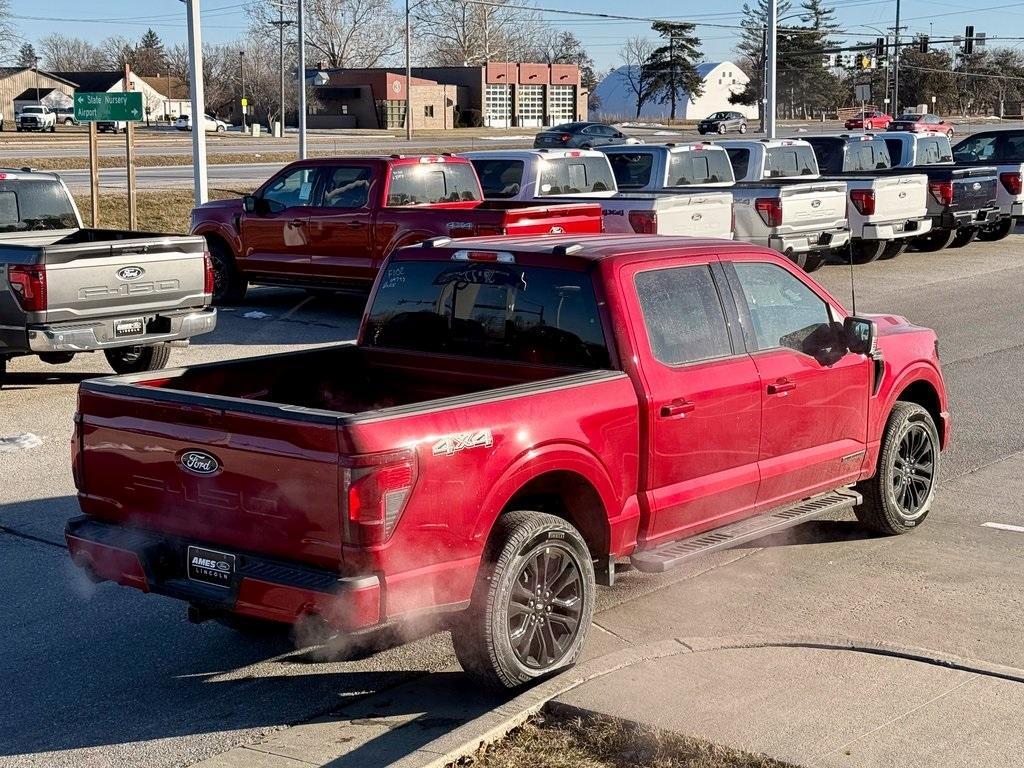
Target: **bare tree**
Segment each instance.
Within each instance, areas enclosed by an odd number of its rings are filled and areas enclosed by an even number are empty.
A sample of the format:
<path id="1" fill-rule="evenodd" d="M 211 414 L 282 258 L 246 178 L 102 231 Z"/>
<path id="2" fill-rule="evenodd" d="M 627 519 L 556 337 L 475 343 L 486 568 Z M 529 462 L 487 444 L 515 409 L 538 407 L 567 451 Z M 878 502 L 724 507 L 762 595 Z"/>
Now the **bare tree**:
<path id="1" fill-rule="evenodd" d="M 625 84 L 633 95 L 636 105 L 636 117 L 639 117 L 643 106 L 653 95 L 655 81 L 646 65 L 654 49 L 653 45 L 649 40 L 639 37 L 626 38 L 624 46 L 619 52 L 619 57 L 624 66 L 619 69 L 620 74 Z"/>
<path id="2" fill-rule="evenodd" d="M 131 40 L 121 35 L 113 35 L 102 40 L 98 47 L 102 62 L 102 67 L 111 71 L 121 70 L 127 63 L 130 67 L 134 62 L 134 46 Z"/>
<path id="3" fill-rule="evenodd" d="M 0 0 L 0 64 L 10 62 L 14 57 L 20 37 L 14 24 L 10 8 L 9 0 Z"/>
<path id="4" fill-rule="evenodd" d="M 456 65 L 481 64 L 488 61 L 527 60 L 538 56 L 538 41 L 546 37 L 547 27 L 539 13 L 533 9 L 499 0 L 493 5 L 470 4 L 457 0 L 426 0 L 415 12 L 417 35 L 428 39 L 433 43 L 427 55 L 431 63 L 438 65 Z"/>
<path id="5" fill-rule="evenodd" d="M 38 41 L 40 54 L 45 68 L 54 71 L 84 71 L 100 69 L 103 65 L 103 56 L 94 45 L 82 39 L 55 33 L 43 37 Z"/>

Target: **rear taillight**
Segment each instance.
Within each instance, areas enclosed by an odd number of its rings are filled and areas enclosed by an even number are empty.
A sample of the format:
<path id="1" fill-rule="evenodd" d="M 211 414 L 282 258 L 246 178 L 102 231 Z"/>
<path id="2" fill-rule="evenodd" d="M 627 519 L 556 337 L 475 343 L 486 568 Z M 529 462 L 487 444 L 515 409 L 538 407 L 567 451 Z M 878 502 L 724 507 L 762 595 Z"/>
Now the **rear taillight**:
<path id="1" fill-rule="evenodd" d="M 41 312 L 47 309 L 47 295 L 46 270 L 45 266 L 11 265 L 8 268 L 8 279 L 17 300 L 22 309 L 27 312 Z"/>
<path id="2" fill-rule="evenodd" d="M 640 234 L 657 234 L 657 214 L 653 211 L 630 211 L 628 215 L 628 220 L 634 232 Z"/>
<path id="3" fill-rule="evenodd" d="M 342 523 L 345 543 L 357 546 L 369 546 L 385 542 L 394 531 L 415 483 L 417 474 L 415 453 L 409 449 L 379 454 L 374 454 L 348 458 L 342 469 Z"/>
<path id="4" fill-rule="evenodd" d="M 204 252 L 204 293 L 212 295 L 215 287 L 213 266 L 211 257 L 209 252 Z"/>
<path id="5" fill-rule="evenodd" d="M 940 204 L 947 206 L 952 204 L 953 200 L 953 182 L 951 181 L 930 181 L 928 186 L 931 194 Z"/>
<path id="6" fill-rule="evenodd" d="M 777 227 L 782 225 L 782 202 L 780 198 L 757 198 L 755 201 L 755 209 L 761 217 L 765 224 L 770 227 Z"/>
<path id="7" fill-rule="evenodd" d="M 1000 174 L 1000 181 L 1009 194 L 1016 196 L 1021 194 L 1022 190 L 1022 174 L 1019 172 L 1005 172 Z"/>
<path id="8" fill-rule="evenodd" d="M 505 231 L 502 227 L 491 224 L 477 224 L 474 228 L 475 234 L 479 236 L 494 235 L 504 235 Z"/>
<path id="9" fill-rule="evenodd" d="M 860 214 L 868 216 L 875 214 L 875 193 L 871 190 L 854 189 L 850 191 L 850 197 L 851 201 Z"/>

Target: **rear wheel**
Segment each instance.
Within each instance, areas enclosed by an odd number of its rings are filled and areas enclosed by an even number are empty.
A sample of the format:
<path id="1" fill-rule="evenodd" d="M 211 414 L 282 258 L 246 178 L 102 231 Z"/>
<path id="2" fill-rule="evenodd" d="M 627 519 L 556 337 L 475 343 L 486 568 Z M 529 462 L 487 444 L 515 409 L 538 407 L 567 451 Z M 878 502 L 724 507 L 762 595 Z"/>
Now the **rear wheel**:
<path id="1" fill-rule="evenodd" d="M 986 242 L 992 242 L 1001 240 L 1008 236 L 1012 231 L 1014 226 L 1014 219 L 1008 217 L 1002 219 L 992 227 L 980 230 L 977 236 L 978 240 Z"/>
<path id="2" fill-rule="evenodd" d="M 210 239 L 208 245 L 214 277 L 214 283 L 213 300 L 215 304 L 233 304 L 241 302 L 244 298 L 247 290 L 248 284 L 237 268 L 234 256 L 226 245 L 218 240 Z"/>
<path id="3" fill-rule="evenodd" d="M 162 369 L 166 366 L 170 355 L 170 345 L 165 343 L 159 343 L 153 345 L 126 347 L 106 350 L 105 355 L 110 366 L 117 374 L 137 373 Z"/>
<path id="4" fill-rule="evenodd" d="M 936 426 L 929 412 L 915 403 L 897 402 L 890 415 L 884 433 L 876 474 L 856 486 L 865 501 L 854 510 L 861 523 L 872 530 L 889 535 L 902 534 L 920 525 L 928 515 L 933 500 L 940 467 L 940 441 Z"/>
<path id="5" fill-rule="evenodd" d="M 747 126 L 745 123 L 741 123 L 739 127 L 739 132 L 744 135 L 747 131 Z"/>
<path id="6" fill-rule="evenodd" d="M 852 262 L 856 264 L 866 264 L 874 261 L 880 258 L 883 254 L 887 246 L 886 241 L 870 240 L 866 241 L 860 238 L 851 241 L 850 245 Z"/>
<path id="7" fill-rule="evenodd" d="M 469 609 L 453 629 L 452 636 L 457 657 L 464 670 L 495 688 L 513 688 L 532 682 L 575 663 L 581 652 L 592 619 L 596 589 L 592 559 L 585 542 L 575 528 L 563 519 L 539 512 L 515 511 L 500 518 L 490 539 Z"/>
<path id="8" fill-rule="evenodd" d="M 949 247 L 954 248 L 959 248 L 965 246 L 974 240 L 978 233 L 977 227 L 965 227 L 957 230 L 954 238 Z"/>
<path id="9" fill-rule="evenodd" d="M 935 252 L 944 249 L 952 243 L 956 235 L 956 230 L 940 229 L 933 229 L 928 233 L 913 240 L 914 245 L 918 250 L 926 252 Z"/>
<path id="10" fill-rule="evenodd" d="M 909 242 L 906 238 L 903 239 L 891 241 L 887 243 L 880 258 L 882 260 L 887 260 L 892 259 L 900 255 L 907 249 Z"/>
<path id="11" fill-rule="evenodd" d="M 812 272 L 817 270 L 824 265 L 827 260 L 827 254 L 818 252 L 802 253 L 791 255 L 792 260 L 806 272 Z"/>

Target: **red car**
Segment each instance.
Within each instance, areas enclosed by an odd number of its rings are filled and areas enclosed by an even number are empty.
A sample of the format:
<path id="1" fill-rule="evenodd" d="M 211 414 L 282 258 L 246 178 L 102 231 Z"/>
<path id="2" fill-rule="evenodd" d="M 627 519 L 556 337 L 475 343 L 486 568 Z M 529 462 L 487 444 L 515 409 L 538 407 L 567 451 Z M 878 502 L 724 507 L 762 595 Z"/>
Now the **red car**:
<path id="1" fill-rule="evenodd" d="M 243 300 L 248 284 L 288 285 L 314 289 L 349 288 L 368 290 L 384 258 L 394 250 L 435 236 L 462 237 L 477 235 L 544 235 L 552 233 L 601 233 L 603 212 L 598 204 L 485 201 L 477 175 L 468 159 L 452 156 L 396 156 L 320 158 L 291 163 L 272 177 L 252 194 L 243 198 L 208 202 L 191 211 L 191 233 L 206 237 L 214 271 L 214 303 L 235 303 Z"/>
<path id="2" fill-rule="evenodd" d="M 955 133 L 952 125 L 938 116 L 931 114 L 926 114 L 907 113 L 889 123 L 886 130 L 893 131 L 901 131 L 942 133 L 951 139 Z"/>
<path id="3" fill-rule="evenodd" d="M 596 584 L 613 585 L 617 561 L 627 558 L 641 571 L 660 572 L 816 517 L 852 509 L 867 528 L 887 534 L 905 533 L 922 524 L 930 510 L 951 425 L 934 332 L 892 315 L 856 318 L 798 267 L 774 251 L 740 242 L 636 235 L 429 241 L 393 254 L 377 278 L 356 343 L 130 376 L 87 380 L 80 385 L 72 465 L 83 515 L 67 522 L 70 557 L 92 577 L 185 601 L 192 621 L 277 622 L 352 634 L 441 614 L 450 623 L 457 656 L 465 669 L 498 686 L 517 687 L 572 664 L 579 656 L 594 611 Z"/>
<path id="4" fill-rule="evenodd" d="M 862 129 L 867 130 L 886 129 L 893 118 L 887 114 L 875 111 L 870 111 L 849 118 L 844 124 L 846 129 Z"/>

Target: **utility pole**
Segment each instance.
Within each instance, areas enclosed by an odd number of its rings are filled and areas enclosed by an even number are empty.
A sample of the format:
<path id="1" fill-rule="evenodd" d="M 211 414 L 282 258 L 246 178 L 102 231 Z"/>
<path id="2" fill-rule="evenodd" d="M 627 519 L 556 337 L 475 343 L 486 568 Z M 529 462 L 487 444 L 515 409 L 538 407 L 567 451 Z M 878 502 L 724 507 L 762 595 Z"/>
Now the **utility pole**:
<path id="1" fill-rule="evenodd" d="M 900 0 L 896 0 L 895 34 L 894 59 L 893 109 L 896 110 L 892 114 L 898 117 L 900 113 L 899 85 L 900 45 Z"/>
<path id="2" fill-rule="evenodd" d="M 36 85 L 36 97 L 37 103 L 41 105 L 40 95 L 39 72 L 39 63 L 40 59 L 37 55 L 34 58 L 35 81 Z"/>
<path id="3" fill-rule="evenodd" d="M 297 0 L 298 48 L 298 84 L 299 88 L 298 99 L 299 160 L 307 158 L 306 133 L 306 87 L 304 15 L 303 0 Z"/>
<path id="4" fill-rule="evenodd" d="M 245 50 L 239 50 L 239 57 L 240 85 L 240 104 L 242 123 L 242 132 L 246 132 L 246 114 L 247 108 L 245 98 L 244 62 Z"/>
<path id="5" fill-rule="evenodd" d="M 205 130 L 205 103 L 202 58 L 202 46 L 200 22 L 200 0 L 181 0 L 186 4 L 187 14 L 190 88 L 192 123 L 192 148 L 194 175 L 194 201 L 197 206 L 208 201 L 208 187 Z"/>
<path id="6" fill-rule="evenodd" d="M 128 120 L 125 127 L 126 147 L 126 184 L 128 208 L 128 226 L 129 230 L 135 230 L 137 226 L 136 191 L 136 176 L 134 158 L 134 121 Z M 127 93 L 132 90 L 131 73 L 129 63 L 124 61 L 123 92 Z"/>
<path id="7" fill-rule="evenodd" d="M 674 35 L 670 32 L 669 40 L 670 60 L 670 86 L 671 92 L 670 96 L 671 102 L 671 118 L 673 121 L 676 117 L 676 87 L 675 70 L 674 47 Z"/>
<path id="8" fill-rule="evenodd" d="M 768 7 L 766 82 L 765 129 L 768 138 L 772 139 L 776 138 L 776 83 L 778 0 L 769 0 Z"/>
<path id="9" fill-rule="evenodd" d="M 285 75 L 284 52 L 284 32 L 285 28 L 293 23 L 291 20 L 284 20 L 284 5 L 279 3 L 277 6 L 279 10 L 279 19 L 269 23 L 273 26 L 278 28 L 279 34 L 280 89 L 280 122 L 281 134 L 283 137 L 285 122 Z"/>
<path id="10" fill-rule="evenodd" d="M 405 0 L 405 54 L 406 76 L 406 137 L 408 141 L 412 141 L 412 119 L 411 82 L 411 43 L 410 14 L 410 0 Z"/>
<path id="11" fill-rule="evenodd" d="M 765 133 L 766 127 L 767 89 L 767 50 L 768 30 L 766 25 L 762 29 L 762 43 L 760 61 L 760 67 L 762 79 L 762 92 L 759 105 L 760 125 L 760 131 Z"/>

